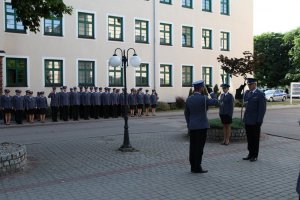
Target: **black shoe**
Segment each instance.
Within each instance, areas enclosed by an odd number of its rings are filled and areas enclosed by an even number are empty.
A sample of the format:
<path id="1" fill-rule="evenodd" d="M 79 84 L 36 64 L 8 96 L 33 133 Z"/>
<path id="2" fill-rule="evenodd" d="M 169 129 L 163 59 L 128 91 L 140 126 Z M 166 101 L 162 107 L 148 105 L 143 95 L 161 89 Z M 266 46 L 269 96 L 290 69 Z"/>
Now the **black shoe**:
<path id="1" fill-rule="evenodd" d="M 243 160 L 250 160 L 252 158 L 249 154 L 248 156 L 243 158 Z"/>
<path id="2" fill-rule="evenodd" d="M 250 160 L 250 162 L 254 162 L 257 161 L 257 157 L 252 157 Z"/>
<path id="3" fill-rule="evenodd" d="M 207 173 L 208 171 L 209 170 L 205 170 L 202 168 L 199 169 L 191 170 L 192 173 Z"/>

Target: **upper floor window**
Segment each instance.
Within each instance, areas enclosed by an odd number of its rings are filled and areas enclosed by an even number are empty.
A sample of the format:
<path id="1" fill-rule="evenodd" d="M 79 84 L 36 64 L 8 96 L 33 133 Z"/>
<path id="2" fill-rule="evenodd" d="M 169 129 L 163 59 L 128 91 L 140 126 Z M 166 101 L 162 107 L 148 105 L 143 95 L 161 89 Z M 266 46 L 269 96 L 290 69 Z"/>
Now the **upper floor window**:
<path id="1" fill-rule="evenodd" d="M 212 12 L 212 0 L 202 0 L 202 11 Z"/>
<path id="2" fill-rule="evenodd" d="M 25 58 L 6 58 L 6 74 L 7 86 L 10 87 L 27 87 L 27 59 Z"/>
<path id="3" fill-rule="evenodd" d="M 172 45 L 172 25 L 170 24 L 160 23 L 160 44 L 163 45 Z"/>
<path id="4" fill-rule="evenodd" d="M 172 4 L 172 0 L 160 0 L 160 3 L 168 4 Z"/>
<path id="5" fill-rule="evenodd" d="M 221 14 L 228 15 L 229 15 L 230 11 L 229 13 L 229 0 L 221 0 L 220 5 L 221 3 Z"/>
<path id="6" fill-rule="evenodd" d="M 230 34 L 227 32 L 221 32 L 221 50 L 225 51 L 229 51 L 230 49 L 229 42 L 230 36 L 229 38 Z"/>
<path id="7" fill-rule="evenodd" d="M 208 29 L 202 29 L 202 48 L 205 49 L 212 49 L 212 31 Z"/>
<path id="8" fill-rule="evenodd" d="M 50 19 L 44 19 L 44 34 L 47 35 L 58 36 L 62 36 L 62 18 L 58 18 L 54 17 Z"/>
<path id="9" fill-rule="evenodd" d="M 183 26 L 182 29 L 182 46 L 185 47 L 193 47 L 193 28 L 191 27 Z"/>
<path id="10" fill-rule="evenodd" d="M 79 12 L 78 15 L 78 37 L 81 38 L 89 38 L 93 39 L 95 38 L 94 29 L 94 14 L 88 13 Z"/>
<path id="11" fill-rule="evenodd" d="M 202 70 L 202 80 L 204 80 L 205 84 L 210 86 L 211 88 L 212 86 L 212 68 L 210 67 L 203 67 Z"/>
<path id="12" fill-rule="evenodd" d="M 24 27 L 22 22 L 17 22 L 16 18 L 17 18 L 16 12 L 15 11 L 12 7 L 11 3 L 5 3 L 5 31 L 9 32 L 26 33 L 25 27 Z"/>
<path id="13" fill-rule="evenodd" d="M 193 8 L 193 0 L 182 0 L 182 7 L 189 8 Z"/>
<path id="14" fill-rule="evenodd" d="M 109 16 L 108 21 L 108 38 L 109 40 L 118 41 L 123 41 L 123 19 L 124 18 L 120 17 Z"/>
<path id="15" fill-rule="evenodd" d="M 135 20 L 135 42 L 138 43 L 149 43 L 149 34 L 148 27 L 149 25 L 148 21 L 139 20 Z"/>

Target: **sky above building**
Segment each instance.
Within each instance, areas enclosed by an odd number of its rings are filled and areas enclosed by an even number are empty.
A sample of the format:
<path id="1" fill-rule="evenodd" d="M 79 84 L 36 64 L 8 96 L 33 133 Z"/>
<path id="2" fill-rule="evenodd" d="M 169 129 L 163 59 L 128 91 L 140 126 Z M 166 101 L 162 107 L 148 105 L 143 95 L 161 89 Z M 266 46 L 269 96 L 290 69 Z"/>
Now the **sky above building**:
<path id="1" fill-rule="evenodd" d="M 297 28 L 300 27 L 300 0 L 254 0 L 254 35 L 258 35 L 267 32 L 277 32 L 284 33 Z"/>

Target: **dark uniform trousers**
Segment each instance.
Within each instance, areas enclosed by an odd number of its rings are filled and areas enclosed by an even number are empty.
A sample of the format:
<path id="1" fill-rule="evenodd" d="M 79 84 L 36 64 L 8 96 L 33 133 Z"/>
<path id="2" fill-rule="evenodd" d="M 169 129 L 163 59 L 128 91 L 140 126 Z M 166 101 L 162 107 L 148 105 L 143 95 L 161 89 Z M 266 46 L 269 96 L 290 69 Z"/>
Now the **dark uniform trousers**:
<path id="1" fill-rule="evenodd" d="M 63 106 L 59 106 L 59 112 L 60 120 L 63 120 Z"/>
<path id="2" fill-rule="evenodd" d="M 94 105 L 94 119 L 99 119 L 99 117 L 100 105 Z"/>
<path id="3" fill-rule="evenodd" d="M 74 121 L 77 121 L 79 117 L 79 105 L 73 105 L 72 108 L 72 117 Z"/>
<path id="4" fill-rule="evenodd" d="M 80 103 L 79 110 L 79 115 L 82 120 L 84 117 L 84 106 L 81 104 Z"/>
<path id="5" fill-rule="evenodd" d="M 199 129 L 197 130 L 190 130 L 190 144 L 189 159 L 192 171 L 196 170 L 200 170 L 201 168 L 202 159 L 203 151 L 205 145 L 207 134 L 207 129 Z"/>
<path id="6" fill-rule="evenodd" d="M 247 125 L 247 124 L 245 125 L 246 133 L 247 137 L 248 145 L 249 156 L 252 157 L 258 157 L 259 149 L 259 142 L 261 129 L 261 125 Z"/>
<path id="7" fill-rule="evenodd" d="M 117 105 L 112 105 L 112 116 L 113 118 L 117 118 L 118 116 L 118 109 Z"/>
<path id="8" fill-rule="evenodd" d="M 22 124 L 23 122 L 23 110 L 16 110 L 15 113 L 15 120 L 17 124 Z"/>
<path id="9" fill-rule="evenodd" d="M 95 105 L 91 105 L 90 108 L 90 116 L 91 118 L 95 118 Z"/>
<path id="10" fill-rule="evenodd" d="M 104 106 L 103 105 L 99 105 L 98 109 L 99 107 L 98 114 L 100 118 L 103 118 L 104 114 L 103 116 L 103 108 Z"/>
<path id="11" fill-rule="evenodd" d="M 110 106 L 108 105 L 104 105 L 103 107 L 104 109 L 103 110 L 104 118 L 109 118 L 110 116 Z"/>
<path id="12" fill-rule="evenodd" d="M 54 106 L 53 107 L 52 105 L 51 110 L 52 121 L 55 122 L 57 121 L 58 107 Z"/>
<path id="13" fill-rule="evenodd" d="M 83 118 L 86 120 L 88 120 L 90 115 L 90 106 L 88 105 L 84 105 L 83 107 L 84 111 L 83 114 Z"/>
<path id="14" fill-rule="evenodd" d="M 72 119 L 73 117 L 73 108 L 74 110 L 73 106 L 74 108 L 73 104 L 72 106 L 69 106 L 69 118 Z"/>
<path id="15" fill-rule="evenodd" d="M 69 110 L 69 106 L 63 106 L 62 109 L 63 119 L 64 121 L 68 121 L 68 117 L 69 113 L 68 114 Z"/>

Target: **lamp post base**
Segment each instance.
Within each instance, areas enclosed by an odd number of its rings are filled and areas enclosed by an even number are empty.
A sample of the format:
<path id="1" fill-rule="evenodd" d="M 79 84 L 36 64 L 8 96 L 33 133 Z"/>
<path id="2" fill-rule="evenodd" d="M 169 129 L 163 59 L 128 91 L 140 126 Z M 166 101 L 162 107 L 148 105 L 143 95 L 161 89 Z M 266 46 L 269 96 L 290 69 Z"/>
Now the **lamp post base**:
<path id="1" fill-rule="evenodd" d="M 131 146 L 126 146 L 122 145 L 118 150 L 122 152 L 136 152 L 139 151 Z"/>

